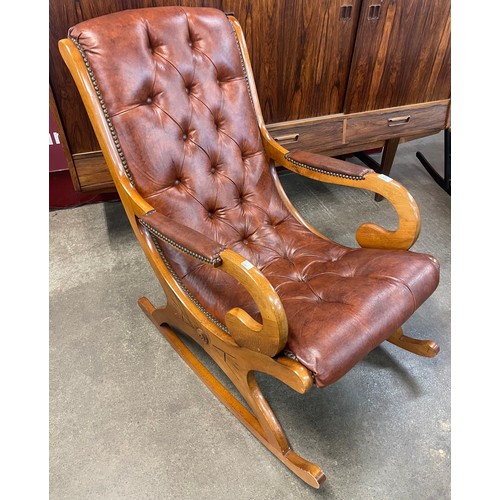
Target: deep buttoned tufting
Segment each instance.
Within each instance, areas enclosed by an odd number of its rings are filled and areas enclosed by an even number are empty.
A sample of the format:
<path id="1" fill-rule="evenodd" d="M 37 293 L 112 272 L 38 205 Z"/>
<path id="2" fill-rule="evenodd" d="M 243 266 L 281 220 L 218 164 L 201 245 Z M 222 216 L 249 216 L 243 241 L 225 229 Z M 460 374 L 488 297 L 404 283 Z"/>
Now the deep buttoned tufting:
<path id="1" fill-rule="evenodd" d="M 69 35 L 80 48 L 95 79 L 96 89 L 102 97 L 103 109 L 117 138 L 117 146 L 123 153 L 124 166 L 139 193 L 160 213 L 170 220 L 199 232 L 224 247 L 238 252 L 262 271 L 279 294 L 287 315 L 289 334 L 287 349 L 315 374 L 316 384 L 321 387 L 337 380 L 370 351 L 393 333 L 433 292 L 439 281 L 439 265 L 431 256 L 411 252 L 367 249 L 350 249 L 312 234 L 289 212 L 277 191 L 263 147 L 237 40 L 232 27 L 223 12 L 213 9 L 161 7 L 115 13 L 111 29 L 108 15 L 104 31 L 99 17 L 71 28 Z M 223 323 L 226 312 L 234 307 L 242 307 L 258 319 L 258 310 L 247 292 L 230 276 L 156 238 L 162 254 L 183 285 L 215 321 Z"/>

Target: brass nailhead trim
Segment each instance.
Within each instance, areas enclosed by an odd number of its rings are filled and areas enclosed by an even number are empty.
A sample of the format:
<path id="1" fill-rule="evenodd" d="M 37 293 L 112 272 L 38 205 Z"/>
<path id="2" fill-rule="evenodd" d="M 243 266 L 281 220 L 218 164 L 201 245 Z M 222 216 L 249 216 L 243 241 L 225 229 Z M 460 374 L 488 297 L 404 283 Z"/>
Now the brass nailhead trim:
<path id="1" fill-rule="evenodd" d="M 70 37 L 73 42 L 81 54 L 100 103 L 107 123 L 109 128 L 122 163 L 122 165 L 130 182 L 134 187 L 134 182 L 117 136 L 103 100 L 93 71 L 83 49 L 76 38 Z M 241 47 L 235 30 L 232 23 L 228 20 L 232 31 L 239 51 L 240 60 L 247 89 L 254 112 L 256 112 L 255 105 L 253 100 L 250 86 L 247 72 L 245 66 Z"/>
<path id="2" fill-rule="evenodd" d="M 197 259 L 214 266 L 222 262 L 221 256 L 217 255 L 213 258 L 209 258 L 202 255 L 187 248 L 168 237 L 163 234 L 148 224 L 148 223 L 141 219 L 138 221 L 151 233 L 168 244 Z"/>
<path id="3" fill-rule="evenodd" d="M 229 23 L 235 39 L 238 48 L 241 66 L 242 66 L 243 74 L 250 100 L 256 114 L 256 110 L 252 95 L 251 89 L 248 76 L 245 65 L 242 51 L 236 31 L 232 23 L 227 19 Z M 228 15 L 230 14 L 225 14 Z"/>
<path id="4" fill-rule="evenodd" d="M 363 176 L 357 176 L 328 171 L 323 169 L 302 163 L 290 158 L 288 154 L 286 154 L 285 159 L 296 165 L 309 170 L 328 175 L 338 177 L 354 180 L 363 180 L 366 178 Z"/>
<path id="5" fill-rule="evenodd" d="M 186 287 L 174 270 L 170 263 L 165 256 L 154 235 L 152 239 L 158 252 L 164 263 L 176 282 L 197 308 L 212 322 L 218 327 L 226 333 L 229 334 L 229 331 L 227 327 L 208 312 L 201 304 L 191 293 Z"/>
<path id="6" fill-rule="evenodd" d="M 135 187 L 133 179 L 116 133 L 103 99 L 93 71 L 87 58 L 84 50 L 79 43 L 74 37 L 69 37 L 73 42 L 79 51 L 85 64 L 88 73 L 101 106 L 105 118 L 113 139 L 115 146 L 120 157 L 121 162 L 127 176 L 131 184 Z"/>

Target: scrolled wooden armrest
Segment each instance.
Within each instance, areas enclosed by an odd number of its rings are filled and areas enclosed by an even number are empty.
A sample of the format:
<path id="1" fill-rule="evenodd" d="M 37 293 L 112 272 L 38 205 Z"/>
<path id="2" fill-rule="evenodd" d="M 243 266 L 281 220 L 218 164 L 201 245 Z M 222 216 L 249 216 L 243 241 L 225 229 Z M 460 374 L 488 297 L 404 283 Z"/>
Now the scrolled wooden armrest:
<path id="1" fill-rule="evenodd" d="M 320 181 L 364 189 L 380 194 L 392 204 L 397 214 L 399 221 L 397 229 L 392 231 L 375 224 L 367 223 L 360 225 L 356 232 L 356 239 L 361 247 L 372 248 L 408 249 L 415 243 L 420 233 L 420 213 L 417 203 L 405 187 L 393 179 L 383 174 L 379 174 L 368 168 L 360 166 L 322 155 L 300 151 L 291 153 L 275 142 L 268 134 L 264 134 L 266 150 L 270 158 L 286 168 L 299 174 Z"/>
<path id="2" fill-rule="evenodd" d="M 282 351 L 286 344 L 288 337 L 288 325 L 285 312 L 280 298 L 266 277 L 262 274 L 260 270 L 239 254 L 231 250 L 227 249 L 221 252 L 222 263 L 220 269 L 237 279 L 249 293 L 257 304 L 262 320 L 262 324 L 258 323 L 243 310 L 239 308 L 234 308 L 227 312 L 225 319 L 226 324 L 233 338 L 239 345 L 272 357 Z"/>
<path id="3" fill-rule="evenodd" d="M 257 304 L 262 320 L 262 324 L 252 318 L 247 312 L 240 308 L 234 308 L 226 313 L 225 322 L 231 336 L 238 345 L 272 357 L 282 351 L 287 341 L 288 335 L 288 328 L 286 316 L 280 299 L 275 290 L 261 271 L 239 254 L 223 246 L 197 231 L 169 219 L 159 212 L 152 211 L 138 218 L 139 223 L 153 236 L 160 239 L 178 250 L 183 252 L 234 277 L 249 293 Z"/>

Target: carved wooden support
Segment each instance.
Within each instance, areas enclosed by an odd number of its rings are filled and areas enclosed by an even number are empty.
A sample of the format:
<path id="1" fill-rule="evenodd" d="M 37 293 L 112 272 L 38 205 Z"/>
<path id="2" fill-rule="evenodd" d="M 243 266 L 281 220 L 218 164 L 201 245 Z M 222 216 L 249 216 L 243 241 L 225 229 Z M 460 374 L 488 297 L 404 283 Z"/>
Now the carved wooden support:
<path id="1" fill-rule="evenodd" d="M 183 324 L 183 319 L 168 306 L 157 309 L 144 297 L 139 300 L 140 307 L 179 354 L 213 393 L 261 443 L 307 484 L 318 489 L 326 478 L 319 466 L 306 460 L 293 451 L 283 430 L 271 408 L 262 393 L 255 378 L 255 371 L 263 372 L 280 380 L 301 394 L 306 392 L 314 385 L 311 373 L 297 361 L 283 357 L 275 359 L 221 340 L 210 328 L 197 327 L 189 322 Z M 198 343 L 214 360 L 228 377 L 248 404 L 251 412 L 244 406 L 212 375 L 175 332 L 171 326 L 181 329 Z"/>
<path id="2" fill-rule="evenodd" d="M 392 336 L 387 339 L 387 341 L 401 348 L 418 355 L 431 358 L 439 354 L 440 348 L 436 342 L 432 340 L 422 340 L 404 336 L 402 328 L 399 328 Z"/>

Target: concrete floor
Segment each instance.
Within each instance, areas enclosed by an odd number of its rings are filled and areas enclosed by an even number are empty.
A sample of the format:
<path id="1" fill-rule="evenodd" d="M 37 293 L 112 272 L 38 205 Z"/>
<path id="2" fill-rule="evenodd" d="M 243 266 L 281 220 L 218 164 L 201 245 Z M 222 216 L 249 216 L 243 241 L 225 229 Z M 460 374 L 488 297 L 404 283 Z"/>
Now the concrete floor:
<path id="1" fill-rule="evenodd" d="M 328 478 L 319 492 L 304 484 L 259 443 L 202 384 L 138 308 L 137 299 L 145 294 L 156 306 L 163 303 L 161 291 L 137 243 L 119 201 L 50 212 L 50 498 L 55 499 L 304 499 L 308 498 L 418 500 L 450 499 L 450 197 L 431 179 L 414 154 L 421 150 L 436 168 L 443 168 L 443 134 L 400 145 L 391 174 L 411 191 L 421 208 L 422 234 L 412 250 L 432 253 L 442 264 L 440 287 L 404 326 L 406 334 L 436 340 L 442 348 L 436 359 L 421 358 L 386 343 L 372 352 L 336 384 L 321 390 L 314 388 L 303 397 L 272 379 L 258 378 L 296 452 L 321 466 Z M 299 211 L 323 233 L 344 244 L 354 245 L 354 229 L 365 220 L 394 225 L 394 213 L 387 201 L 375 202 L 372 195 L 359 190 L 324 185 L 285 173 L 282 182 Z"/>

